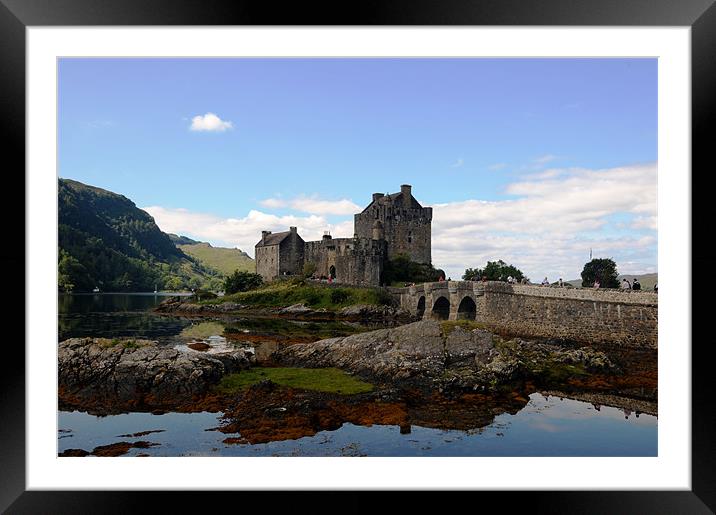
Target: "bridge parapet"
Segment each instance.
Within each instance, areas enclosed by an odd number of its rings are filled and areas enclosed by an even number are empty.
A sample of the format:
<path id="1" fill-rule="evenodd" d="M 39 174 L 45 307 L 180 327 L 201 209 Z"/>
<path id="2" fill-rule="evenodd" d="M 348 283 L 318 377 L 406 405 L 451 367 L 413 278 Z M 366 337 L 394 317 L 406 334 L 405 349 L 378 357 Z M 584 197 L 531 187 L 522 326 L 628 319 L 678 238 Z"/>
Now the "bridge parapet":
<path id="1" fill-rule="evenodd" d="M 401 289 L 401 305 L 416 316 L 424 318 L 455 319 L 467 318 L 476 320 L 495 331 L 528 337 L 533 336 L 568 339 L 588 343 L 604 343 L 653 348 L 657 348 L 658 304 L 658 295 L 652 292 L 621 290 L 545 287 L 537 285 L 525 285 L 494 281 L 445 281 L 413 286 Z"/>

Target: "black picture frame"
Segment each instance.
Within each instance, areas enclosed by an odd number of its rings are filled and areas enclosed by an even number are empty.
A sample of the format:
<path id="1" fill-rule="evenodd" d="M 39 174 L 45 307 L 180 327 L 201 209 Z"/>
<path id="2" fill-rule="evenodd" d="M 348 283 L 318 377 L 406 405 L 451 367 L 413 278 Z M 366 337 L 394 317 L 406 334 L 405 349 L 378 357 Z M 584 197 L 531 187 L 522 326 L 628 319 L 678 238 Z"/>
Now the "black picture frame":
<path id="1" fill-rule="evenodd" d="M 25 170 L 25 29 L 30 26 L 137 25 L 415 25 L 687 26 L 691 27 L 692 63 L 692 267 L 706 276 L 716 262 L 716 251 L 709 250 L 708 213 L 702 208 L 710 191 L 707 163 L 713 160 L 708 129 L 716 125 L 716 0 L 509 0 L 391 1 L 369 0 L 340 6 L 336 3 L 288 3 L 279 7 L 267 2 L 192 0 L 0 0 L 0 139 L 4 148 L 5 185 L 21 205 L 6 213 L 5 237 L 14 244 L 1 246 L 0 253 L 8 291 L 24 291 L 24 277 L 30 272 L 25 265 L 25 225 L 17 223 L 19 209 L 24 213 Z M 712 345 L 707 337 L 696 338 L 711 313 L 707 293 L 696 287 L 692 290 L 692 486 L 691 491 L 474 492 L 482 502 L 493 500 L 508 506 L 523 505 L 531 511 L 558 513 L 708 513 L 716 511 L 716 415 L 711 378 Z M 12 513 L 114 513 L 154 511 L 153 501 L 159 501 L 164 511 L 190 508 L 187 492 L 125 492 L 25 491 L 25 354 L 11 330 L 0 361 L 0 509 Z M 371 493 L 351 492 L 336 500 L 333 493 L 320 493 L 320 497 L 304 504 L 307 493 L 289 494 L 270 492 L 270 511 L 325 508 L 365 512 L 383 504 Z M 213 509 L 231 509 L 240 495 L 242 506 L 254 501 L 266 502 L 266 494 L 255 500 L 257 493 L 202 492 L 196 499 L 193 491 L 191 499 Z M 401 512 L 425 505 L 425 498 L 420 492 L 401 498 Z M 25 307 L 25 293 L 20 297 L 13 293 L 13 305 Z M 451 492 L 451 505 L 462 501 Z M 666 342 L 685 346 L 691 342 Z"/>

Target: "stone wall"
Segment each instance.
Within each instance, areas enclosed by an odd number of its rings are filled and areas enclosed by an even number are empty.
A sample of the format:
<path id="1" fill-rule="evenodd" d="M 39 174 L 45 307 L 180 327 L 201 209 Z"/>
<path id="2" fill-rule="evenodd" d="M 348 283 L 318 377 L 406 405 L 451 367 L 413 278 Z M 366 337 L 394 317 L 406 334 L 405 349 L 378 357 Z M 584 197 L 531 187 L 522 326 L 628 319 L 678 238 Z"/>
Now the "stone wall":
<path id="1" fill-rule="evenodd" d="M 474 319 L 495 332 L 516 336 L 564 339 L 585 343 L 601 343 L 643 348 L 658 348 L 658 295 L 652 292 L 638 291 L 557 288 L 521 285 L 512 285 L 502 282 L 451 281 L 439 283 L 430 283 L 402 289 L 400 294 L 401 306 L 417 316 L 424 318 Z M 449 313 L 444 311 L 446 300 L 449 304 Z"/>
<path id="2" fill-rule="evenodd" d="M 431 263 L 431 233 L 432 207 L 424 208 L 412 197 L 410 185 L 402 185 L 401 190 L 401 195 L 394 200 L 390 195 L 374 194 L 374 199 L 371 205 L 362 212 L 354 216 L 355 235 L 362 238 L 378 239 L 378 234 L 387 241 L 387 258 L 391 259 L 400 254 L 406 254 L 414 261 L 421 263 Z"/>
<path id="3" fill-rule="evenodd" d="M 279 274 L 279 245 L 271 245 L 269 246 L 259 246 L 255 247 L 255 255 L 256 273 L 262 276 L 265 281 L 270 281 L 275 279 Z"/>
<path id="4" fill-rule="evenodd" d="M 572 340 L 587 343 L 602 343 L 654 349 L 658 348 L 658 295 L 650 292 L 634 291 L 554 288 L 510 284 L 497 282 L 488 282 L 484 288 L 484 295 L 477 298 L 477 320 L 494 330 L 528 337 L 532 336 Z"/>
<path id="5" fill-rule="evenodd" d="M 280 260 L 279 275 L 301 275 L 303 271 L 304 255 L 304 247 L 305 243 L 303 239 L 298 235 L 295 227 L 291 227 L 289 235 L 280 243 Z"/>
<path id="6" fill-rule="evenodd" d="M 315 275 L 329 277 L 332 266 L 335 270 L 335 281 L 338 283 L 367 286 L 379 286 L 385 254 L 385 242 L 364 238 L 338 238 L 334 239 L 329 236 L 324 236 L 323 240 L 306 242 L 304 246 L 304 262 L 313 262 L 316 266 Z"/>

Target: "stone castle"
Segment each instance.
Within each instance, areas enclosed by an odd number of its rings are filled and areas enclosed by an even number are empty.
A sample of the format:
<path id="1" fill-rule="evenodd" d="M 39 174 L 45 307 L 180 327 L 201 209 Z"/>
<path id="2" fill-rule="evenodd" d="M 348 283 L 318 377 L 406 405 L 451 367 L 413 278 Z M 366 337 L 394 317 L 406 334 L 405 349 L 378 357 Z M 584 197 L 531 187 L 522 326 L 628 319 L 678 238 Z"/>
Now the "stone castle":
<path id="1" fill-rule="evenodd" d="M 374 193 L 371 203 L 360 213 L 354 214 L 354 238 L 333 238 L 326 233 L 320 241 L 304 241 L 299 235 L 296 227 L 290 227 L 289 231 L 278 233 L 263 230 L 261 239 L 255 246 L 256 271 L 267 282 L 283 276 L 302 275 L 306 262 L 315 265 L 314 276 L 330 278 L 337 283 L 368 286 L 379 286 L 385 262 L 400 254 L 408 255 L 412 261 L 431 264 L 431 232 L 432 208 L 421 206 L 413 196 L 410 185 L 402 185 L 400 192 L 392 194 Z"/>

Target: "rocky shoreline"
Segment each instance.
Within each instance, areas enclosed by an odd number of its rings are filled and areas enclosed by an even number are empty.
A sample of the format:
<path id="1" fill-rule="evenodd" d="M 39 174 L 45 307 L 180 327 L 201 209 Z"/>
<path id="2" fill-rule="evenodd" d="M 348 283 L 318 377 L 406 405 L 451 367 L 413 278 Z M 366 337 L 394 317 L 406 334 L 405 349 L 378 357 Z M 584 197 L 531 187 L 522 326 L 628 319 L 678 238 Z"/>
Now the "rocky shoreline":
<path id="1" fill-rule="evenodd" d="M 210 393 L 210 388 L 226 374 L 248 368 L 253 356 L 245 350 L 239 349 L 223 353 L 204 354 L 199 352 L 183 352 L 168 346 L 162 346 L 152 340 L 88 338 L 73 338 L 61 342 L 58 348 L 58 383 L 60 409 L 81 409 L 92 413 L 105 414 L 133 410 L 168 410 L 200 400 Z"/>
<path id="2" fill-rule="evenodd" d="M 171 297 L 157 306 L 153 311 L 160 314 L 187 316 L 211 316 L 234 315 L 268 316 L 309 321 L 329 321 L 338 320 L 352 322 L 364 322 L 405 323 L 413 321 L 412 315 L 399 307 L 362 304 L 349 306 L 335 311 L 323 308 L 319 309 L 313 309 L 303 304 L 296 304 L 284 307 L 254 307 L 231 302 L 212 304 L 199 304 L 180 297 Z"/>
<path id="3" fill-rule="evenodd" d="M 603 352 L 589 348 L 572 348 L 519 339 L 505 340 L 483 329 L 465 329 L 462 325 L 432 321 L 421 321 L 397 327 L 306 343 L 279 346 L 267 356 L 268 365 L 307 368 L 338 368 L 384 388 L 419 389 L 426 393 L 472 392 L 487 393 L 513 391 L 517 385 L 531 382 L 548 386 L 558 384 L 568 378 L 613 373 L 618 369 Z M 243 370 L 257 364 L 252 348 L 237 348 L 223 352 L 182 351 L 150 340 L 74 338 L 61 342 L 58 351 L 60 407 L 107 413 L 129 410 L 171 410 L 183 406 L 200 405 L 209 399 L 221 403 L 216 397 L 213 387 L 227 374 Z"/>
<path id="4" fill-rule="evenodd" d="M 603 352 L 588 347 L 572 348 L 540 342 L 518 339 L 505 340 L 490 332 L 479 328 L 467 329 L 458 324 L 426 320 L 392 328 L 384 329 L 305 344 L 297 344 L 280 348 L 271 357 L 280 365 L 310 367 L 336 367 L 375 381 L 392 384 L 404 383 L 440 391 L 448 390 L 493 392 L 512 388 L 515 382 L 540 381 L 550 382 L 572 375 L 587 375 L 591 373 L 615 372 L 617 368 Z"/>

